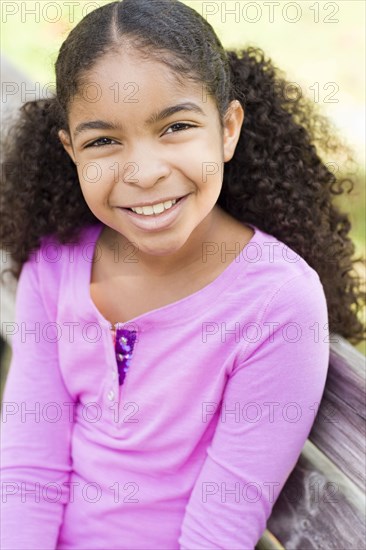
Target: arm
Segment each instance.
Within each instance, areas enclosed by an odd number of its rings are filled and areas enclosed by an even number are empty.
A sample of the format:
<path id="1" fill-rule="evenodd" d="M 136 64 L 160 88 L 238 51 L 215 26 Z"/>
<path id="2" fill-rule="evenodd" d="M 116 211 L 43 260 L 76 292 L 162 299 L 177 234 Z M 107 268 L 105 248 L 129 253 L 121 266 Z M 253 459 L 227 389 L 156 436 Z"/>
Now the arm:
<path id="1" fill-rule="evenodd" d="M 248 346 L 228 379 L 224 392 L 220 416 L 213 439 L 207 451 L 207 457 L 194 486 L 186 510 L 179 542 L 181 550 L 208 549 L 253 550 L 262 535 L 274 504 L 297 461 L 311 429 L 324 390 L 329 358 L 329 344 L 324 326 L 328 321 L 327 308 L 322 286 L 315 275 L 301 275 L 282 286 L 269 303 L 262 317 L 261 327 L 262 335 L 259 341 Z M 320 337 L 314 336 L 314 323 L 319 323 Z"/>
<path id="2" fill-rule="evenodd" d="M 62 521 L 64 505 L 68 499 L 69 492 L 66 483 L 71 469 L 70 444 L 72 428 L 72 400 L 64 385 L 59 369 L 57 347 L 57 333 L 48 316 L 40 294 L 37 262 L 32 259 L 24 264 L 18 283 L 15 312 L 16 330 L 12 342 L 12 358 L 4 392 L 2 407 L 1 454 L 1 548 L 14 550 L 23 549 L 55 549 L 60 525 Z"/>

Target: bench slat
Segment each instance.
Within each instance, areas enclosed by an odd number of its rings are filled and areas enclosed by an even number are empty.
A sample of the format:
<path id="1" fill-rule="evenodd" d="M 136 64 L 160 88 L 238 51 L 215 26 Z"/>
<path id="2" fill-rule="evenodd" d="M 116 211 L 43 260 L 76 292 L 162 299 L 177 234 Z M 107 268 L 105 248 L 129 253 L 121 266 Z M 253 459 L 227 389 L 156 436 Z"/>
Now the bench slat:
<path id="1" fill-rule="evenodd" d="M 364 492 L 365 482 L 365 434 L 366 430 L 365 389 L 365 357 L 343 338 L 338 335 L 332 335 L 330 347 L 330 362 L 325 389 L 316 419 L 297 463 L 274 506 L 264 534 L 256 546 L 256 550 L 270 550 L 272 541 L 289 550 L 336 549 L 345 548 L 358 550 L 365 547 L 366 535 L 365 515 L 366 499 Z"/>
<path id="2" fill-rule="evenodd" d="M 290 550 L 343 548 L 359 550 L 364 547 L 366 536 L 366 529 L 364 516 L 366 503 L 364 493 L 322 453 L 308 440 L 305 445 L 303 451 L 295 468 L 289 477 L 284 488 L 274 506 L 267 525 L 268 530 L 277 538 L 286 549 Z"/>
<path id="3" fill-rule="evenodd" d="M 364 490 L 366 479 L 366 443 L 365 372 L 365 357 L 337 334 L 338 343 L 331 344 L 330 363 L 325 390 L 315 423 L 309 435 L 309 439 L 362 490 Z"/>

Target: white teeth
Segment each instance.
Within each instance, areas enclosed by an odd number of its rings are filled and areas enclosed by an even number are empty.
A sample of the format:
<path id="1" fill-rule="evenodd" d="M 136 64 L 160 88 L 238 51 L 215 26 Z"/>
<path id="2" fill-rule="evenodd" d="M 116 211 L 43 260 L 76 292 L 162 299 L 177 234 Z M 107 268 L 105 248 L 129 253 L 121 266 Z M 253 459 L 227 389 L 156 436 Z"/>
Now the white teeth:
<path id="1" fill-rule="evenodd" d="M 165 208 L 163 203 L 160 203 L 156 205 L 153 205 L 153 211 L 155 214 L 159 214 L 164 211 L 164 207 Z"/>
<path id="2" fill-rule="evenodd" d="M 159 214 L 168 209 L 172 207 L 172 206 L 178 201 L 174 200 L 173 201 L 169 200 L 170 201 L 165 201 L 164 203 L 160 203 L 152 206 L 151 205 L 139 207 L 131 208 L 131 210 L 138 214 L 148 215 Z"/>
<path id="3" fill-rule="evenodd" d="M 147 206 L 143 206 L 142 209 L 142 213 L 145 215 L 150 215 L 154 213 L 153 207 L 149 205 Z"/>

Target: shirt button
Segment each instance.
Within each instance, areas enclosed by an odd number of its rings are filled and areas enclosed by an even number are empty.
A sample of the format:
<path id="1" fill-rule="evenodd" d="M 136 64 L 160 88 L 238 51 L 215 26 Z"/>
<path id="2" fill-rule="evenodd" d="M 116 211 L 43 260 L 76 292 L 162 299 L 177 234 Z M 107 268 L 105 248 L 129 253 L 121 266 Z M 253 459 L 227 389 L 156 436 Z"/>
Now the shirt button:
<path id="1" fill-rule="evenodd" d="M 115 380 L 116 380 L 117 376 L 117 375 L 116 371 L 113 371 L 112 374 L 112 379 Z"/>
<path id="2" fill-rule="evenodd" d="M 108 393 L 108 398 L 111 402 L 114 398 L 114 394 L 115 395 L 113 390 L 110 390 Z"/>

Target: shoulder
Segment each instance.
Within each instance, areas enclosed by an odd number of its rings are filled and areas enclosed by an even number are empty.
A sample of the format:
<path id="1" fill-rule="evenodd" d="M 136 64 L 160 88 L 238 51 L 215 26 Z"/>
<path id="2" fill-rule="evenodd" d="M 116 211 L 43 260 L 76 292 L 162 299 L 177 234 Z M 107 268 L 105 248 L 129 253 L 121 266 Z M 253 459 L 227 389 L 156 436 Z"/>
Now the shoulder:
<path id="1" fill-rule="evenodd" d="M 40 246 L 30 254 L 27 263 L 31 264 L 38 269 L 39 274 L 43 279 L 51 278 L 61 272 L 70 264 L 71 264 L 81 256 L 90 257 L 90 262 L 94 248 L 100 229 L 100 224 L 96 224 L 81 228 L 75 237 L 66 242 L 62 242 L 57 235 L 52 234 L 41 237 L 40 242 Z"/>
<path id="2" fill-rule="evenodd" d="M 59 294 L 74 276 L 74 270 L 80 268 L 80 263 L 83 259 L 89 263 L 92 261 L 95 246 L 101 226 L 99 223 L 82 228 L 78 234 L 77 237 L 67 242 L 63 242 L 54 234 L 52 234 L 41 237 L 39 247 L 31 252 L 21 271 L 18 284 L 31 285 L 40 295 L 40 297 L 49 311 L 50 316 L 54 317 Z"/>
<path id="3" fill-rule="evenodd" d="M 248 264 L 241 282 L 249 287 L 253 299 L 257 304 L 257 321 L 261 323 L 273 320 L 280 323 L 299 322 L 309 323 L 314 322 L 327 323 L 328 315 L 326 299 L 324 289 L 318 273 L 298 254 L 284 243 L 272 235 L 255 228 L 256 232 L 246 249 L 247 260 Z"/>
<path id="4" fill-rule="evenodd" d="M 274 236 L 255 227 L 255 233 L 243 252 L 247 263 L 246 277 L 261 290 L 263 294 L 274 295 L 279 292 L 282 287 L 287 287 L 289 292 L 302 288 L 312 289 L 316 288 L 319 290 L 323 288 L 318 274 L 307 262 L 303 257 L 298 254 L 290 247 Z"/>
<path id="5" fill-rule="evenodd" d="M 285 357 L 291 347 L 292 352 L 296 348 L 299 354 L 309 355 L 312 349 L 313 357 L 321 353 L 325 364 L 329 346 L 328 306 L 323 286 L 318 274 L 305 260 L 289 247 L 272 235 L 258 230 L 252 240 L 254 244 L 251 258 L 257 260 L 251 262 L 243 277 L 242 284 L 246 283 L 250 289 L 246 310 L 255 311 L 252 316 L 253 321 L 245 334 L 246 339 L 239 356 L 239 362 L 242 362 L 257 350 L 266 349 L 273 354 L 277 348 L 277 353 Z"/>

